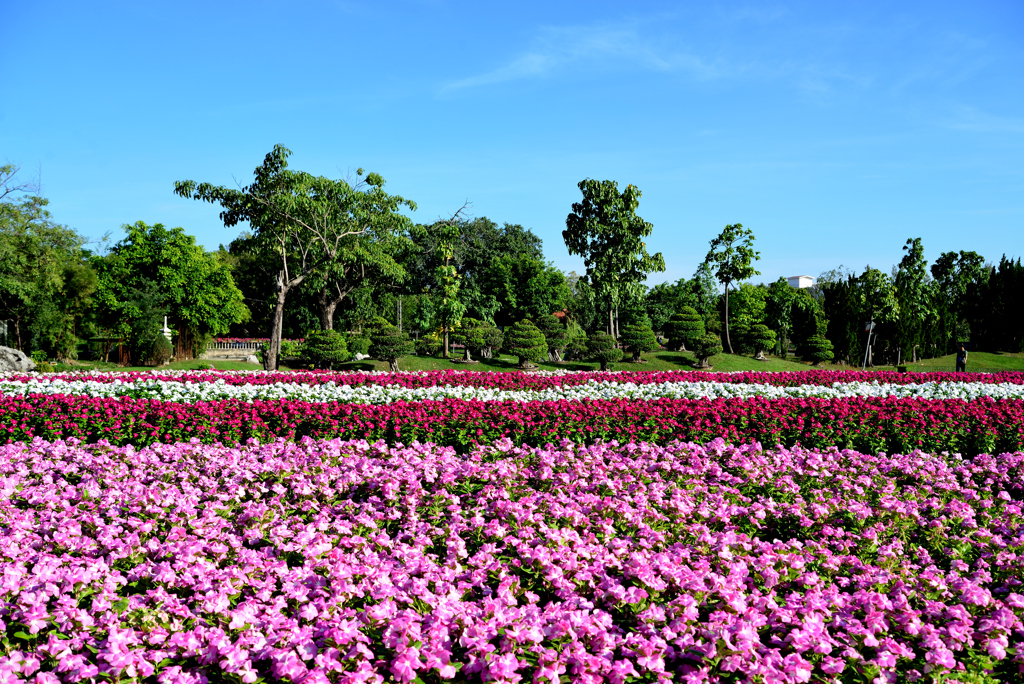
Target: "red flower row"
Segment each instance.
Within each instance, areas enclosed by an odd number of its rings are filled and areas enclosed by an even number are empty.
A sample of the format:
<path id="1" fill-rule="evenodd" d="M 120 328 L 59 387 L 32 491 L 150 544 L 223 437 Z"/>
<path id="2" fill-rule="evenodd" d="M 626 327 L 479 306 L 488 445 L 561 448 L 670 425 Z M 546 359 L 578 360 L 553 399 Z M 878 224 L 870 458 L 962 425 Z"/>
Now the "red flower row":
<path id="1" fill-rule="evenodd" d="M 301 437 L 385 440 L 389 443 L 431 442 L 465 449 L 506 439 L 518 444 L 540 445 L 565 439 L 584 444 L 600 440 L 664 442 L 675 439 L 704 442 L 720 437 L 735 443 L 757 441 L 767 445 L 840 446 L 867 452 L 945 451 L 972 454 L 1024 449 L 1024 400 L 935 400 L 880 398 L 822 399 L 818 398 L 689 400 L 685 399 L 516 402 L 487 402 L 452 399 L 379 405 L 290 401 L 223 401 L 186 404 L 126 398 L 95 398 L 63 395 L 0 398 L 0 441 L 76 438 L 134 445 L 195 439 L 205 442 L 243 443 L 252 438 L 264 442 L 281 436 L 293 440 Z"/>

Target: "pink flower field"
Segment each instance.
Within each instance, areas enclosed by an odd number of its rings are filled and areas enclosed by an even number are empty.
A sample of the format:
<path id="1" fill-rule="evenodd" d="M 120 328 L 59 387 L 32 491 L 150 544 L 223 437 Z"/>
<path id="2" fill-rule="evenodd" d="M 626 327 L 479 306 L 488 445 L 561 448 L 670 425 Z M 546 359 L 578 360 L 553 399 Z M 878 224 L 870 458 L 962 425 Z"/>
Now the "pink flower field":
<path id="1" fill-rule="evenodd" d="M 1013 446 L 1024 432 L 1022 400 L 802 399 L 515 402 L 430 401 L 372 406 L 288 402 L 212 402 L 208 405 L 57 396 L 0 399 L 8 443 L 0 446 L 0 681 L 190 684 L 257 682 L 687 682 L 1016 682 L 1024 672 L 1024 450 Z M 762 375 L 774 383 L 814 384 L 811 373 L 792 378 Z M 369 382 L 422 378 L 424 374 L 376 374 Z M 539 382 L 575 382 L 573 374 L 537 378 Z M 492 374 L 467 374 L 454 381 L 481 382 Z M 963 444 L 966 451 L 917 447 Z M 873 445 L 870 449 L 842 449 L 838 443 Z"/>

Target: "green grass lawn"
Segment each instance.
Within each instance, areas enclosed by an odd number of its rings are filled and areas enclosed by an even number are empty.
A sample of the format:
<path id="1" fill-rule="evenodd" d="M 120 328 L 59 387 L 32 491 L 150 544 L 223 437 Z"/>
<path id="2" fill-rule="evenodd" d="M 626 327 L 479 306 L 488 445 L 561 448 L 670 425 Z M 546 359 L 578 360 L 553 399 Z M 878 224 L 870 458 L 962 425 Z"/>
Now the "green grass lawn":
<path id="1" fill-rule="evenodd" d="M 466 364 L 434 357 L 407 356 L 400 360 L 399 365 L 402 370 L 416 371 L 453 369 L 460 370 L 509 372 L 518 370 L 517 357 L 502 355 L 494 359 L 480 359 L 478 363 Z M 812 368 L 811 364 L 792 357 L 784 360 L 773 356 L 766 361 L 758 361 L 747 355 L 719 354 L 710 360 L 715 371 L 798 371 Z M 610 370 L 641 370 L 648 371 L 693 370 L 694 358 L 690 352 L 657 351 L 643 354 L 644 364 L 625 361 L 609 365 Z M 1024 353 L 996 353 L 970 352 L 967 369 L 975 372 L 1024 371 Z M 213 367 L 218 370 L 258 370 L 262 366 L 238 361 L 200 360 L 173 362 L 160 369 L 187 370 L 199 370 Z M 906 365 L 911 372 L 953 371 L 955 367 L 955 355 L 949 355 Z M 57 364 L 57 370 L 144 371 L 154 368 L 137 366 L 120 368 L 114 364 L 98 362 L 81 362 L 74 365 Z M 572 362 L 560 363 L 541 362 L 539 367 L 546 370 L 597 370 L 600 366 L 595 362 Z M 371 360 L 342 363 L 340 370 L 387 370 L 387 363 Z M 832 370 L 859 370 L 859 366 L 824 363 L 818 368 Z M 894 366 L 876 366 L 869 369 L 874 371 L 895 370 Z"/>

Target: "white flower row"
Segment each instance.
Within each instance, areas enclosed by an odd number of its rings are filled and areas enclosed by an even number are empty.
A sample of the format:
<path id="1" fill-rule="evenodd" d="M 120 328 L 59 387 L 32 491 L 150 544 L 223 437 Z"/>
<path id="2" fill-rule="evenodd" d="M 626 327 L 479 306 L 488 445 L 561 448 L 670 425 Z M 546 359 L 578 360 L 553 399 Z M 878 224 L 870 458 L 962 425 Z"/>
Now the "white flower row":
<path id="1" fill-rule="evenodd" d="M 80 380 L 44 379 L 23 382 L 0 381 L 0 395 L 21 396 L 32 394 L 65 394 L 98 397 L 117 397 L 122 396 L 188 403 L 238 398 L 245 401 L 288 399 L 315 402 L 337 402 L 368 404 L 383 404 L 398 401 L 416 401 L 452 398 L 492 401 L 580 400 L 585 399 L 640 399 L 683 398 L 687 399 L 812 397 L 835 398 L 858 397 L 904 397 L 930 399 L 956 399 L 973 400 L 984 397 L 999 399 L 1024 399 L 1024 385 L 1006 384 L 962 383 L 882 384 L 861 382 L 837 383 L 830 386 L 804 385 L 793 387 L 777 387 L 759 384 L 740 384 L 709 382 L 690 382 L 647 384 L 619 383 L 596 381 L 576 386 L 538 390 L 519 390 L 513 391 L 457 386 L 438 386 L 422 388 L 406 388 L 394 386 L 279 383 L 264 385 L 230 385 L 223 382 L 189 383 L 143 379 L 105 383 L 84 379 Z"/>

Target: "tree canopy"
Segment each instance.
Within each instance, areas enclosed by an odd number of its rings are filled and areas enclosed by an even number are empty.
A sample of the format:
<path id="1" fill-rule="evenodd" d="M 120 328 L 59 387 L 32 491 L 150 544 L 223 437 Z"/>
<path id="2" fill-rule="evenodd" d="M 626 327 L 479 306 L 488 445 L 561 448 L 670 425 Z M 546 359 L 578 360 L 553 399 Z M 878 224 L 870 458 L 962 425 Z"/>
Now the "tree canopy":
<path id="1" fill-rule="evenodd" d="M 585 179 L 577 184 L 583 196 L 581 201 L 573 204 L 562 234 L 569 253 L 583 257 L 586 270 L 585 278 L 598 298 L 608 303 L 610 333 L 614 328 L 612 310 L 626 294 L 637 294 L 650 272 L 665 271 L 665 262 L 661 253 L 648 254 L 644 239 L 652 234 L 653 225 L 636 214 L 641 194 L 640 189 L 630 183 L 621 194 L 616 181 Z"/>

